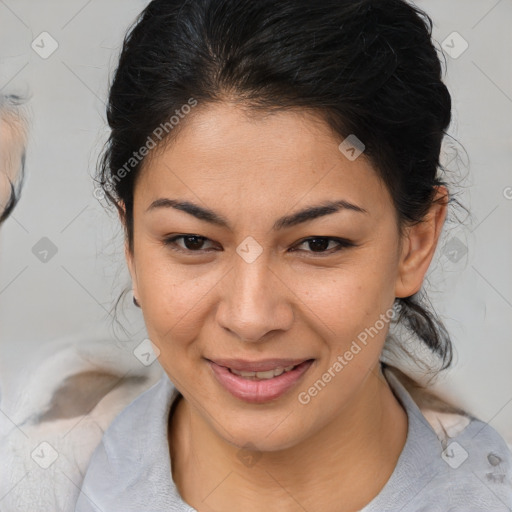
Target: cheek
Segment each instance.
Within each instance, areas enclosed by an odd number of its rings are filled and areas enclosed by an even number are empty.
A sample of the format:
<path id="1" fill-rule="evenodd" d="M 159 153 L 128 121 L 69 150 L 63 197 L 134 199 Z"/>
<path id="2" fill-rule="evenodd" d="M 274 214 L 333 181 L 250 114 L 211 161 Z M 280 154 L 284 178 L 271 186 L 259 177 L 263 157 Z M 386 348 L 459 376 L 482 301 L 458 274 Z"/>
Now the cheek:
<path id="1" fill-rule="evenodd" d="M 294 292 L 303 299 L 303 320 L 309 323 L 309 328 L 324 340 L 325 362 L 329 368 L 340 355 L 342 360 L 344 378 L 337 381 L 357 379 L 378 361 L 391 323 L 394 292 L 393 270 L 395 263 L 392 258 L 381 257 L 378 264 L 374 258 L 375 251 L 367 251 L 349 264 L 334 271 L 330 269 L 322 278 L 319 272 L 314 276 L 304 275 L 295 281 Z M 337 374 L 336 369 L 332 371 Z"/>
<path id="2" fill-rule="evenodd" d="M 323 323 L 327 332 L 331 331 L 329 336 L 349 334 L 373 321 L 393 303 L 393 281 L 390 277 L 392 269 L 386 269 L 385 265 L 361 264 L 349 266 L 335 270 L 330 269 L 327 273 L 323 275 L 319 272 L 315 274 L 298 276 L 294 280 L 293 291 L 301 299 L 312 317 Z"/>
<path id="3" fill-rule="evenodd" d="M 172 264 L 162 254 L 160 250 L 150 250 L 141 250 L 138 255 L 137 284 L 145 322 L 150 338 L 162 351 L 174 351 L 180 348 L 183 342 L 194 339 L 197 335 L 206 314 L 208 292 L 213 289 L 218 280 L 210 270 L 198 275 L 197 267 Z"/>

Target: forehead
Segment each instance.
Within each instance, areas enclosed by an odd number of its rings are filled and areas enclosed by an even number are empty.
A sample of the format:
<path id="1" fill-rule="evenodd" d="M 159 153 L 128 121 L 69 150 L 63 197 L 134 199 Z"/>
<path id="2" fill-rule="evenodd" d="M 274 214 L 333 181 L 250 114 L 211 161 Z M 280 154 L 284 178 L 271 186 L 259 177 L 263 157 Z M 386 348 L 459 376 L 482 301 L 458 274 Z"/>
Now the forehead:
<path id="1" fill-rule="evenodd" d="M 301 201 L 307 203 L 319 198 L 344 199 L 375 209 L 388 208 L 390 199 L 377 173 L 368 159 L 363 154 L 354 160 L 349 160 L 339 148 L 343 138 L 335 133 L 320 116 L 310 112 L 291 110 L 270 113 L 249 111 L 238 105 L 230 103 L 219 103 L 198 108 L 189 118 L 185 118 L 176 138 L 150 156 L 143 167 L 135 195 L 143 198 L 146 202 L 153 201 L 164 194 L 218 202 L 223 202 L 229 198 L 249 207 L 273 204 L 284 208 Z"/>

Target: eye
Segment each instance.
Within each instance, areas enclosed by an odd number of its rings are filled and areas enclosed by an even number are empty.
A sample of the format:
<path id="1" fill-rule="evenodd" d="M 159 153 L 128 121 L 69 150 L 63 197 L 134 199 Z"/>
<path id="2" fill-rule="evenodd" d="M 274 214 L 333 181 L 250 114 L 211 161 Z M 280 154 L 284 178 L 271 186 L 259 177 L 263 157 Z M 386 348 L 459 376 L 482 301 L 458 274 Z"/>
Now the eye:
<path id="1" fill-rule="evenodd" d="M 310 237 L 305 239 L 295 246 L 292 250 L 293 251 L 297 250 L 294 248 L 307 244 L 312 250 L 308 251 L 308 250 L 302 252 L 315 253 L 321 255 L 329 255 L 339 251 L 345 248 L 354 247 L 357 245 L 352 242 L 345 239 L 330 237 Z M 330 243 L 338 244 L 335 247 L 328 250 L 327 249 Z"/>
<path id="2" fill-rule="evenodd" d="M 201 246 L 208 240 L 208 238 L 193 234 L 185 234 L 183 235 L 178 235 L 164 240 L 164 244 L 169 247 L 173 250 L 180 252 L 195 252 L 200 253 L 206 250 Z M 178 245 L 176 241 L 182 239 L 185 247 Z"/>
<path id="3" fill-rule="evenodd" d="M 343 249 L 357 246 L 354 243 L 346 239 L 330 237 L 308 237 L 297 244 L 289 251 L 293 252 L 297 251 L 316 254 L 320 256 L 325 255 L 330 255 Z M 183 234 L 168 238 L 163 241 L 165 245 L 176 251 L 186 253 L 200 253 L 213 250 L 202 247 L 206 241 L 211 241 L 207 238 L 199 235 L 191 234 Z M 307 244 L 311 250 L 307 250 L 297 249 L 299 246 Z M 182 240 L 184 246 L 177 244 L 178 240 Z M 331 243 L 337 244 L 328 250 L 328 248 Z"/>

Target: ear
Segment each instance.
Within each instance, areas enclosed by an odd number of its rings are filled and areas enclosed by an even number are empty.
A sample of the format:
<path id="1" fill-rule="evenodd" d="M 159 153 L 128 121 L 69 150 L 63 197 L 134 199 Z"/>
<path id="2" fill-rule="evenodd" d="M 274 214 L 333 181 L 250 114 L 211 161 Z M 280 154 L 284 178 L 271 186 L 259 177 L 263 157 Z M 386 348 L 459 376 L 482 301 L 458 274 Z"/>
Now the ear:
<path id="1" fill-rule="evenodd" d="M 118 210 L 120 220 L 124 228 L 125 235 L 125 239 L 124 246 L 125 257 L 130 275 L 131 276 L 133 293 L 135 297 L 138 297 L 137 280 L 135 264 L 133 255 L 129 247 L 127 232 L 126 227 L 126 215 L 125 217 L 126 209 L 124 204 L 121 200 L 118 204 L 119 209 Z"/>
<path id="2" fill-rule="evenodd" d="M 395 286 L 395 297 L 409 297 L 419 291 L 434 254 L 443 225 L 446 217 L 449 193 L 445 186 L 437 186 L 434 202 L 426 216 L 420 223 L 407 227 L 402 242 L 402 249 L 400 258 L 397 278 Z"/>

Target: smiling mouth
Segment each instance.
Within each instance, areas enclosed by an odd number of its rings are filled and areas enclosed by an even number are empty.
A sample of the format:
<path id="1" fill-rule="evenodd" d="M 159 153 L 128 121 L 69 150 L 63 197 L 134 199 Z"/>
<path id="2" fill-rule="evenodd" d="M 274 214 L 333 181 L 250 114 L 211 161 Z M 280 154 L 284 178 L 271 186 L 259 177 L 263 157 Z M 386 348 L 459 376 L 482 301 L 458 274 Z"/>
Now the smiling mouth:
<path id="1" fill-rule="evenodd" d="M 315 359 L 302 360 L 298 359 L 271 359 L 264 361 L 252 362 L 237 360 L 227 360 L 215 362 L 208 360 L 210 367 L 217 382 L 227 391 L 236 398 L 249 403 L 265 403 L 272 400 L 276 400 L 287 393 L 300 382 L 313 365 Z M 264 367 L 264 371 L 256 371 L 238 370 L 230 367 L 235 365 L 240 366 Z M 220 362 L 226 364 L 221 366 Z"/>
<path id="2" fill-rule="evenodd" d="M 298 365 L 303 363 L 298 364 L 285 367 L 278 367 L 272 370 L 258 372 L 244 371 L 240 371 L 230 368 L 227 369 L 232 373 L 236 375 L 244 378 L 248 380 L 266 380 L 271 379 L 277 377 L 286 372 L 293 371 Z"/>
<path id="3" fill-rule="evenodd" d="M 295 367 L 307 361 L 311 361 L 313 359 L 307 357 L 297 358 L 270 358 L 258 360 L 253 360 L 238 358 L 223 358 L 217 357 L 215 358 L 204 358 L 209 362 L 230 370 L 238 376 L 242 371 L 248 376 L 271 371 L 278 372 L 282 370 L 282 372 L 289 371 Z"/>

